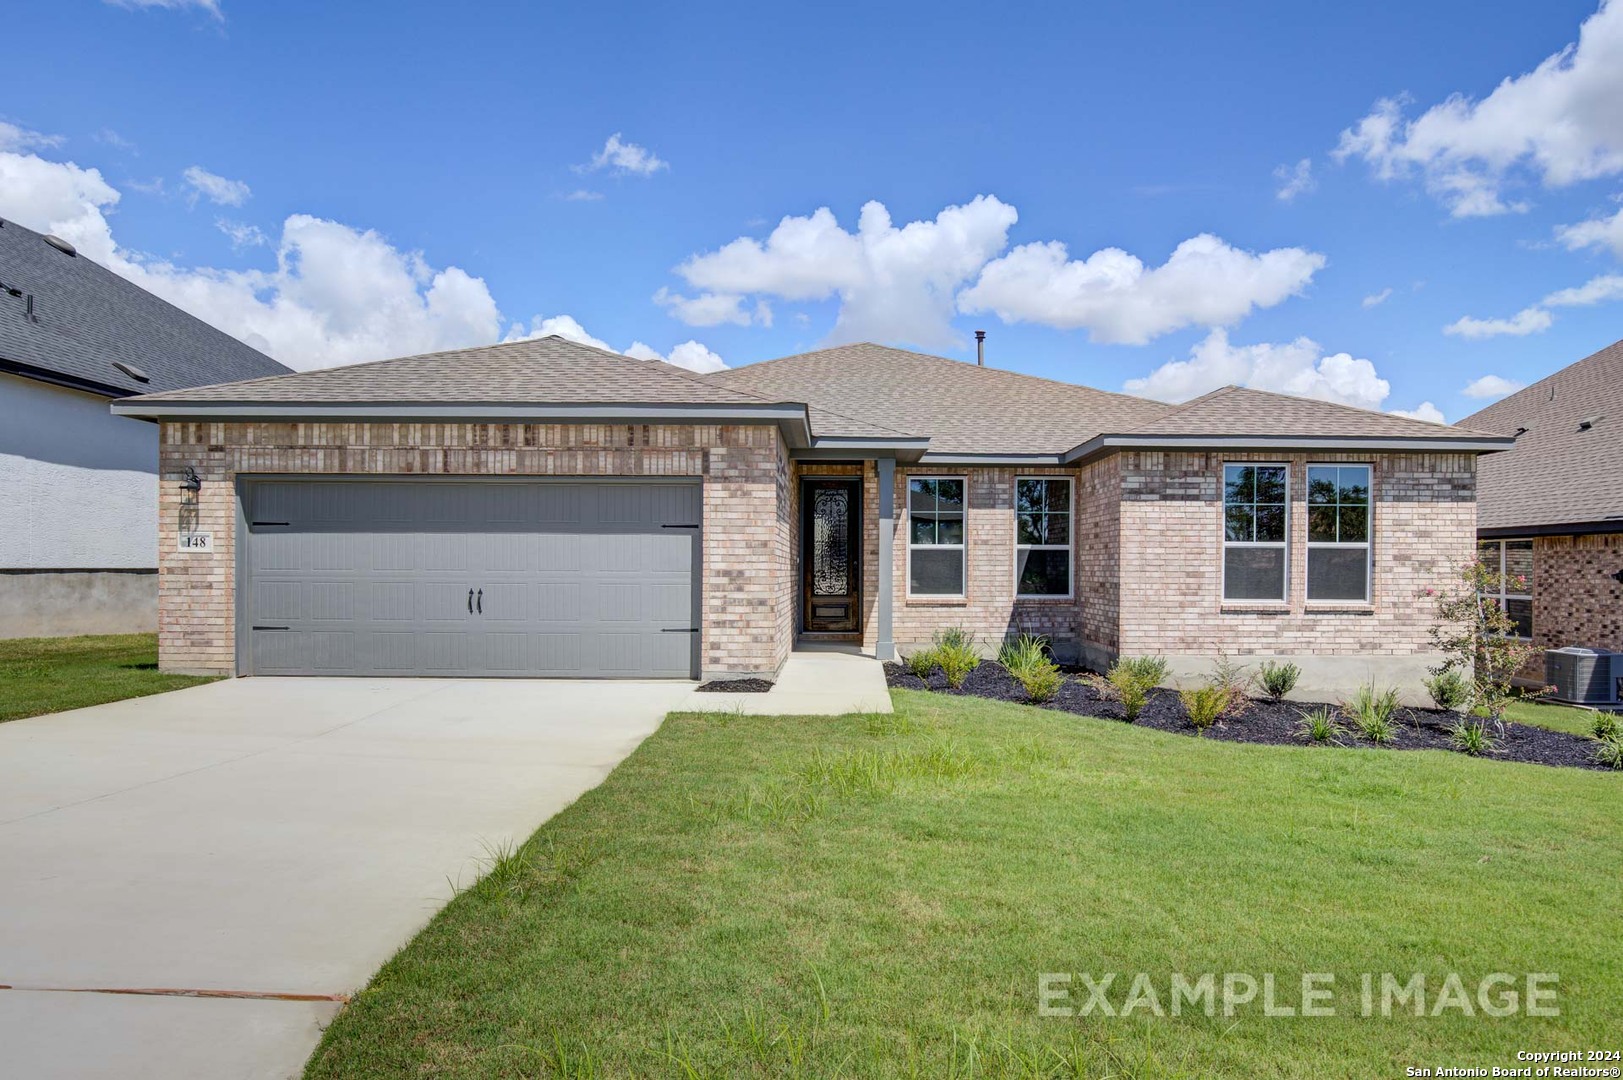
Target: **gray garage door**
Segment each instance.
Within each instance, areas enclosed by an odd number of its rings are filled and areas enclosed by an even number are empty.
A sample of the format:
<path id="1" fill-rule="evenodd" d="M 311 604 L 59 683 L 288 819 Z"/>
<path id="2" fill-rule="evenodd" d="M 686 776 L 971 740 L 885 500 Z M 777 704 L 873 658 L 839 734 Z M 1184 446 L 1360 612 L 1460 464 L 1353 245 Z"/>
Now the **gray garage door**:
<path id="1" fill-rule="evenodd" d="M 697 677 L 700 489 L 696 483 L 616 482 L 341 481 L 264 479 L 244 483 L 242 492 L 248 536 L 241 567 L 245 674 L 644 677 Z"/>

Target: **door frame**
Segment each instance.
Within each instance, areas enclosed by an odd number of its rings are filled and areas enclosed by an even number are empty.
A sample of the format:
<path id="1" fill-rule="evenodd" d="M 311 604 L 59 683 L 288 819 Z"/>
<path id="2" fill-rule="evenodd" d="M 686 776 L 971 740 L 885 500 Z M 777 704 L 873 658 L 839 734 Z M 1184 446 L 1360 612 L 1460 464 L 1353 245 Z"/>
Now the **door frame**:
<path id="1" fill-rule="evenodd" d="M 700 518 L 695 533 L 691 570 L 693 585 L 691 619 L 698 632 L 692 635 L 690 679 L 701 679 L 704 661 L 704 521 L 706 477 L 700 474 L 642 476 L 631 474 L 604 476 L 584 475 L 512 474 L 494 475 L 456 474 L 272 472 L 257 473 L 239 472 L 232 475 L 234 525 L 231 591 L 236 677 L 253 677 L 251 638 L 248 598 L 251 594 L 250 584 L 248 503 L 252 486 L 260 482 L 462 483 L 521 484 L 661 484 L 698 486 L 700 493 Z M 465 676 L 471 678 L 547 678 L 543 676 Z M 434 676 L 453 679 L 464 676 Z"/>
<path id="2" fill-rule="evenodd" d="M 849 474 L 806 474 L 799 477 L 800 529 L 798 550 L 800 562 L 798 596 L 799 603 L 798 634 L 826 634 L 854 637 L 860 636 L 863 629 L 864 577 L 865 563 L 863 547 L 864 525 L 864 476 Z M 812 501 L 807 496 L 810 486 L 835 484 L 849 488 L 852 493 L 847 526 L 852 557 L 851 625 L 848 629 L 830 630 L 813 628 L 810 624 L 812 616 L 810 537 L 812 518 Z"/>

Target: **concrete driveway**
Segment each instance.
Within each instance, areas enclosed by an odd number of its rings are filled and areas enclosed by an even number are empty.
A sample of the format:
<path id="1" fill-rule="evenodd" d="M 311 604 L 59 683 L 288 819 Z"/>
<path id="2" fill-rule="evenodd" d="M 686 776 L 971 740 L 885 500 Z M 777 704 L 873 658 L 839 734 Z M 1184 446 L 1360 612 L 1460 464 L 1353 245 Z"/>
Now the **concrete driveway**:
<path id="1" fill-rule="evenodd" d="M 354 991 L 450 897 L 453 885 L 477 878 L 487 848 L 519 839 L 598 782 L 692 694 L 691 683 L 451 680 L 246 679 L 0 725 L 0 987 L 0 1050 L 5 1074 L 35 1078 L 278 1078 L 296 1075 L 344 996 Z"/>

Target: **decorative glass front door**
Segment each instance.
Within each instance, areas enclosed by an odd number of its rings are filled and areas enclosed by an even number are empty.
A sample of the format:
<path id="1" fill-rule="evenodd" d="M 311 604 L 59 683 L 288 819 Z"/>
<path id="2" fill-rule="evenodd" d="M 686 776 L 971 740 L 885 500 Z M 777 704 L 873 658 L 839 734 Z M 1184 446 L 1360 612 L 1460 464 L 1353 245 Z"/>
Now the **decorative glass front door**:
<path id="1" fill-rule="evenodd" d="M 858 478 L 806 479 L 802 487 L 803 622 L 807 632 L 853 632 L 860 629 L 859 615 L 861 584 L 861 484 Z"/>

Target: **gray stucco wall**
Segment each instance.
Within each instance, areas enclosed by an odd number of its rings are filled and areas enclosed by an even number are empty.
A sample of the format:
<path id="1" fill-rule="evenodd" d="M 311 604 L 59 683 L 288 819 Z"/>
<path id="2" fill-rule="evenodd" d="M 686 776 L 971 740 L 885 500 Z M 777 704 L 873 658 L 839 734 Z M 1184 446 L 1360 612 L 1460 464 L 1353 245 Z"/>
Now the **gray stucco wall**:
<path id="1" fill-rule="evenodd" d="M 157 625 L 157 574 L 155 570 L 116 570 L 85 572 L 49 570 L 0 570 L 0 639 L 9 638 L 155 632 Z"/>
<path id="2" fill-rule="evenodd" d="M 0 520 L 0 569 L 151 570 L 157 566 L 157 425 L 111 415 L 107 399 L 8 375 L 0 375 Z"/>

